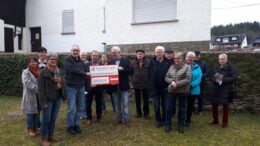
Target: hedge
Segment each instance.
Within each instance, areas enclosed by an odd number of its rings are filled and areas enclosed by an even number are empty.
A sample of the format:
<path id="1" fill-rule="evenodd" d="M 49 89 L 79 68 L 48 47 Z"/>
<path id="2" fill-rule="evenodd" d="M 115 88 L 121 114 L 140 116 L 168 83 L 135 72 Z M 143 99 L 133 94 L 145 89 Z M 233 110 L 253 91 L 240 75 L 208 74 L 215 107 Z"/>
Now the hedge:
<path id="1" fill-rule="evenodd" d="M 29 56 L 33 56 L 38 57 L 34 54 L 25 55 L 23 54 L 0 54 L 0 95 L 15 96 L 22 96 L 23 84 L 22 86 L 21 76 L 23 69 L 25 69 L 27 66 L 27 59 Z M 63 67 L 62 63 L 64 55 L 59 55 L 58 64 L 59 66 Z"/>
<path id="2" fill-rule="evenodd" d="M 228 56 L 231 63 L 235 65 L 239 73 L 239 78 L 237 82 L 236 81 L 236 86 L 238 98 L 242 99 L 248 96 L 252 96 L 260 94 L 260 53 L 229 53 Z M 24 55 L 20 54 L 0 54 L 0 95 L 17 96 L 22 96 L 22 89 L 21 76 L 22 70 L 27 67 L 26 63 L 26 59 L 30 56 L 35 54 Z M 217 63 L 217 57 L 218 53 L 210 53 L 208 52 L 203 54 L 203 59 L 207 61 L 209 65 L 210 73 L 212 71 Z M 59 55 L 58 65 L 62 68 L 63 66 L 62 62 L 63 62 L 64 55 Z M 134 58 L 133 54 L 125 56 L 130 60 Z M 208 94 L 210 94 L 211 83 L 208 83 Z M 148 58 L 152 58 L 151 54 Z"/>

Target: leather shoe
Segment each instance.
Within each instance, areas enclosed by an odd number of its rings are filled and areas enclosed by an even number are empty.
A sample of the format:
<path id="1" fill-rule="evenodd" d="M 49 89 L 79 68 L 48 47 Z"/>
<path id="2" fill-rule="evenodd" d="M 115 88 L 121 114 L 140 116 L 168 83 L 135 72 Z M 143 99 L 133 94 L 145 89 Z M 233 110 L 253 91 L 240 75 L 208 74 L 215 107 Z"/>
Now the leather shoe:
<path id="1" fill-rule="evenodd" d="M 222 128 L 227 128 L 229 126 L 226 124 L 222 124 Z"/>
<path id="2" fill-rule="evenodd" d="M 218 125 L 219 123 L 215 121 L 213 121 L 208 124 L 210 125 Z"/>
<path id="3" fill-rule="evenodd" d="M 67 130 L 68 133 L 72 135 L 75 135 L 76 133 L 73 127 L 68 127 Z"/>
<path id="4" fill-rule="evenodd" d="M 125 121 L 127 122 L 124 122 L 124 125 L 127 127 L 131 127 L 131 123 L 129 121 Z"/>
<path id="5" fill-rule="evenodd" d="M 184 133 L 184 128 L 181 126 L 178 127 L 178 132 L 182 134 Z"/>
<path id="6" fill-rule="evenodd" d="M 121 120 L 117 120 L 113 122 L 113 125 L 118 125 L 122 123 L 122 121 Z"/>
<path id="7" fill-rule="evenodd" d="M 60 138 L 52 136 L 49 136 L 47 140 L 49 141 L 56 142 L 60 141 Z"/>
<path id="8" fill-rule="evenodd" d="M 165 126 L 165 132 L 167 133 L 171 131 L 171 127 L 169 126 Z"/>
<path id="9" fill-rule="evenodd" d="M 78 133 L 82 133 L 81 129 L 80 128 L 77 124 L 74 128 L 75 132 Z"/>
<path id="10" fill-rule="evenodd" d="M 139 114 L 135 115 L 136 119 L 137 118 L 143 117 Z"/>

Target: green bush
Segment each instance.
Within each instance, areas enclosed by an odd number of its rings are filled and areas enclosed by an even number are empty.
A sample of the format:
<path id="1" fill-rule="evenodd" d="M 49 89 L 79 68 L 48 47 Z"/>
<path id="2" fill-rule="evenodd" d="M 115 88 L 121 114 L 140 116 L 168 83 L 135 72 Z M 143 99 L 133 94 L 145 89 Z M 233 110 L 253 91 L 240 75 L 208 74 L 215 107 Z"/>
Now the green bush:
<path id="1" fill-rule="evenodd" d="M 256 53 L 229 53 L 228 56 L 230 61 L 237 69 L 239 73 L 239 79 L 236 84 L 238 96 L 238 98 L 243 98 L 248 95 L 252 95 L 259 94 L 260 92 L 260 54 Z M 22 70 L 27 67 L 26 60 L 29 55 L 13 54 L 0 54 L 0 75 L 1 73 L 0 80 L 0 95 L 21 96 L 22 94 L 22 89 L 21 76 Z M 212 72 L 218 62 L 216 53 L 207 53 L 203 55 L 203 59 L 207 61 L 209 65 L 210 72 Z M 63 61 L 64 55 L 59 55 L 58 63 L 58 67 L 63 68 Z M 133 55 L 129 55 L 126 57 L 131 61 L 134 57 Z M 148 56 L 147 58 L 151 58 L 153 56 Z M 212 83 L 208 83 L 209 86 Z M 210 91 L 208 88 L 209 93 L 210 95 Z"/>
<path id="2" fill-rule="evenodd" d="M 27 68 L 27 58 L 30 56 L 37 56 L 34 54 L 27 55 L 19 54 L 0 54 L 0 75 L 1 73 L 0 80 L 0 95 L 17 96 L 22 96 L 23 87 L 22 83 L 21 78 L 22 71 L 26 68 Z M 58 64 L 59 66 L 63 66 L 62 63 L 63 59 L 63 55 L 59 55 Z"/>

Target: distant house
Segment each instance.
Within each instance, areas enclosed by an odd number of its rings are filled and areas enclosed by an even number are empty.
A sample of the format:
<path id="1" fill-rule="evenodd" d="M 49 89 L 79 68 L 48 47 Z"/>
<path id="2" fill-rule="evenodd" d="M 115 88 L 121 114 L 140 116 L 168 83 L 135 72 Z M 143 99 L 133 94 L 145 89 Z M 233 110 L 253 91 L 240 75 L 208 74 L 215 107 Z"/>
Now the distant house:
<path id="1" fill-rule="evenodd" d="M 241 48 L 241 49 L 247 46 L 247 38 L 245 34 L 236 34 L 232 35 L 218 36 L 213 37 L 211 43 L 212 46 L 211 49 L 224 48 Z"/>
<path id="2" fill-rule="evenodd" d="M 254 48 L 260 48 L 260 36 L 257 36 L 252 42 L 250 46 L 252 46 Z"/>
<path id="3" fill-rule="evenodd" d="M 144 48 L 147 51 L 154 51 L 155 46 L 162 45 L 168 48 L 176 48 L 180 50 L 184 49 L 188 50 L 201 48 L 203 50 L 209 49 L 210 40 L 211 0 L 114 0 L 0 0 L 0 51 L 7 52 L 36 52 L 40 46 L 46 47 L 49 52 L 68 52 L 72 44 L 79 44 L 82 50 L 89 51 L 96 49 L 100 51 L 105 51 L 114 45 L 120 46 L 124 52 L 134 52 L 134 49 Z"/>

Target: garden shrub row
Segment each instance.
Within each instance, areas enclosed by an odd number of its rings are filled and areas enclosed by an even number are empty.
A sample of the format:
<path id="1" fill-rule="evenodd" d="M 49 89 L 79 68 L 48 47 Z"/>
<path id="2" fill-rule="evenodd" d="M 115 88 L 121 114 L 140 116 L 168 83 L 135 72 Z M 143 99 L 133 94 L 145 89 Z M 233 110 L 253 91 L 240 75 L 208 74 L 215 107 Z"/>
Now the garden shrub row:
<path id="1" fill-rule="evenodd" d="M 260 53 L 229 53 L 228 56 L 231 63 L 235 65 L 239 73 L 239 78 L 236 84 L 237 98 L 240 100 L 245 100 L 245 98 L 249 96 L 254 97 L 260 94 Z M 30 54 L 26 55 L 22 54 L 0 54 L 0 95 L 13 96 L 22 96 L 22 89 L 21 76 L 22 70 L 27 67 L 26 60 L 29 56 L 36 54 Z M 210 72 L 214 71 L 214 68 L 218 62 L 218 53 L 203 53 L 203 59 L 207 61 L 209 65 Z M 63 68 L 63 61 L 64 55 L 60 53 L 58 61 L 59 68 Z M 211 95 L 211 83 L 208 77 L 208 82 L 207 95 Z M 130 60 L 131 60 L 135 57 L 132 55 L 124 56 Z M 152 57 L 151 55 L 146 57 L 149 59 Z"/>

